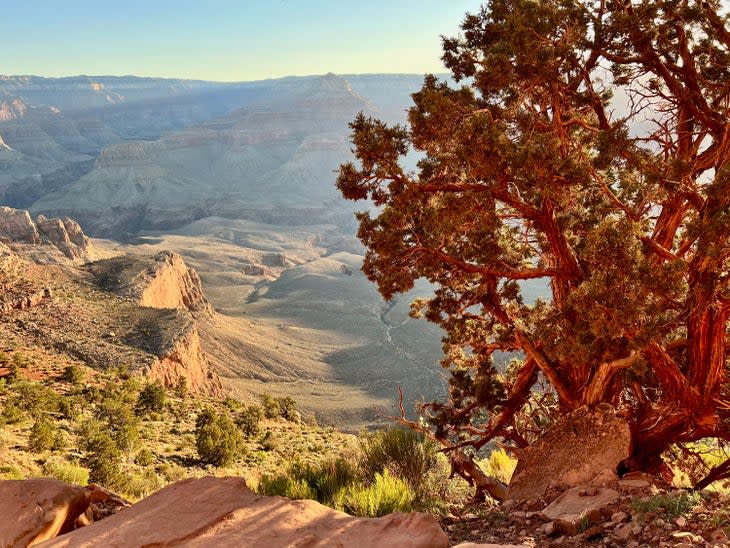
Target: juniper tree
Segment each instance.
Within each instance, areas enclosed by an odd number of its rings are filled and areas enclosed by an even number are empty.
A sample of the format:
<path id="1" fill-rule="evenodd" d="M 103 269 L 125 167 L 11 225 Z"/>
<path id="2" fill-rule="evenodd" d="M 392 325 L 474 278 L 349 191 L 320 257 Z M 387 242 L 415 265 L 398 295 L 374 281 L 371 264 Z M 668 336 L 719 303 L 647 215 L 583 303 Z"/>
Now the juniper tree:
<path id="1" fill-rule="evenodd" d="M 425 406 L 433 425 L 431 435 L 444 444 L 465 476 L 476 475 L 459 447 L 479 448 L 497 437 L 520 447 L 529 443 L 532 434 L 517 417 L 534 396 L 536 382 L 546 381 L 560 414 L 584 405 L 611 404 L 630 421 L 633 439 L 630 467 L 655 472 L 661 465 L 661 456 L 670 445 L 705 438 L 730 439 L 730 387 L 727 383 L 730 256 L 730 25 L 719 0 L 492 0 L 476 13 L 466 15 L 457 38 L 443 38 L 443 61 L 451 72 L 451 82 L 427 76 L 410 109 L 407 126 L 390 126 L 361 114 L 351 124 L 356 161 L 341 165 L 337 185 L 347 199 L 373 201 L 375 213 L 359 213 L 359 237 L 368 249 L 362 269 L 387 299 L 411 289 L 419 277 L 435 285 L 433 297 L 414 302 L 413 311 L 445 329 L 443 365 L 450 371 L 450 400 Z M 494 368 L 495 352 L 519 352 L 524 357 L 509 377 Z M 543 280 L 550 296 L 534 302 L 524 297 L 525 284 Z M 415 172 L 403 168 L 403 156 L 414 150 L 421 156 Z"/>

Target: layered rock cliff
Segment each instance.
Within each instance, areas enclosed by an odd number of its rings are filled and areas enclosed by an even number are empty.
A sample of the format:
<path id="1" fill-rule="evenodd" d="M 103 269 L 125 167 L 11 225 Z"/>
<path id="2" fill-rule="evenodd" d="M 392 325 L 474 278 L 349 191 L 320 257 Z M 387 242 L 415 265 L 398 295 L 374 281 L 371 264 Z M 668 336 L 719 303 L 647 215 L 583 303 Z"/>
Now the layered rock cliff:
<path id="1" fill-rule="evenodd" d="M 171 346 L 167 348 L 157 360 L 151 364 L 145 372 L 145 376 L 160 382 L 165 386 L 172 387 L 177 386 L 182 378 L 186 378 L 186 385 L 192 393 L 202 394 L 219 397 L 223 394 L 222 384 L 217 374 L 210 368 L 209 363 L 201 347 L 198 329 L 194 327 L 186 333 L 172 342 Z"/>
<path id="2" fill-rule="evenodd" d="M 81 262 L 93 258 L 93 250 L 90 242 L 77 222 L 69 218 L 57 219 L 50 219 L 40 214 L 34 221 L 28 211 L 15 209 L 0 205 L 0 241 L 12 247 L 18 244 L 24 244 L 36 246 L 52 246 L 68 259 Z"/>
<path id="3" fill-rule="evenodd" d="M 222 386 L 219 378 L 211 368 L 201 346 L 196 321 L 212 317 L 213 311 L 204 294 L 200 278 L 195 271 L 187 266 L 178 254 L 167 251 L 163 251 L 153 255 L 129 254 L 95 262 L 87 266 L 101 288 L 133 301 L 138 305 L 147 309 L 176 311 L 166 321 L 155 320 L 152 324 L 147 320 L 139 321 L 139 328 L 129 339 L 158 357 L 145 368 L 144 374 L 166 386 L 176 386 L 183 376 L 189 389 L 194 393 L 218 396 L 222 395 Z"/>
<path id="4" fill-rule="evenodd" d="M 204 295 L 201 280 L 197 273 L 186 265 L 180 255 L 169 251 L 162 251 L 154 255 L 129 254 L 99 261 L 87 266 L 95 276 L 98 284 L 104 289 L 134 300 L 140 305 L 153 308 L 184 308 L 196 315 L 200 314 L 211 316 L 212 308 Z"/>

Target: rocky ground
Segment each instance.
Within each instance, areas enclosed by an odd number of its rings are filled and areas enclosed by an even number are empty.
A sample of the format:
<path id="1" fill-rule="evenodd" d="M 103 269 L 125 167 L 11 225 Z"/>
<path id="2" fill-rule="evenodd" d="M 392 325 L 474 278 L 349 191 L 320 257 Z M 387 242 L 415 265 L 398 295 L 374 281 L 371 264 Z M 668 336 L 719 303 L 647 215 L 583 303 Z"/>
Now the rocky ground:
<path id="1" fill-rule="evenodd" d="M 591 546 L 622 547 L 667 546 L 724 546 L 730 544 L 727 535 L 730 518 L 728 511 L 730 500 L 727 496 L 712 492 L 695 495 L 682 491 L 662 489 L 652 486 L 639 488 L 618 488 L 619 497 L 611 503 L 589 511 L 574 522 L 559 519 L 551 520 L 545 513 L 544 501 L 533 501 L 499 507 L 485 505 L 466 508 L 460 515 L 451 514 L 441 519 L 441 524 L 454 545 L 462 542 L 508 544 L 545 547 L 562 546 L 572 547 Z"/>

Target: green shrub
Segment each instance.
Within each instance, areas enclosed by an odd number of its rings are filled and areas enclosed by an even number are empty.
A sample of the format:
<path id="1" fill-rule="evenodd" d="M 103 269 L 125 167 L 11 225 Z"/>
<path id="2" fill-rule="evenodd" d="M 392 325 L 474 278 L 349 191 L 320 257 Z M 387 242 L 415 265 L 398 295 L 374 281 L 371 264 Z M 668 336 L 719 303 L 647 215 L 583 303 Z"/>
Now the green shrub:
<path id="1" fill-rule="evenodd" d="M 65 367 L 60 379 L 74 385 L 79 385 L 83 383 L 85 375 L 83 371 L 78 366 L 74 365 L 69 365 Z"/>
<path id="2" fill-rule="evenodd" d="M 138 499 L 147 496 L 163 487 L 165 482 L 156 474 L 154 470 L 148 469 L 138 473 L 133 473 L 126 479 L 124 485 L 120 487 L 122 491 L 131 498 Z"/>
<path id="3" fill-rule="evenodd" d="M 160 413 L 164 410 L 166 398 L 165 391 L 161 384 L 156 382 L 154 383 L 149 383 L 143 388 L 138 397 L 135 407 L 135 412 L 139 415 L 152 412 L 156 413 Z"/>
<path id="4" fill-rule="evenodd" d="M 300 422 L 300 415 L 296 408 L 296 404 L 295 400 L 290 397 L 283 397 L 277 399 L 279 406 L 279 413 L 281 417 L 288 421 L 293 422 Z"/>
<path id="5" fill-rule="evenodd" d="M 372 478 L 386 470 L 406 481 L 414 490 L 418 490 L 422 480 L 436 464 L 436 445 L 431 441 L 426 439 L 411 430 L 395 427 L 386 429 L 367 434 L 361 435 L 359 439 L 362 456 L 360 466 L 365 478 Z"/>
<path id="6" fill-rule="evenodd" d="M 239 400 L 230 397 L 226 397 L 223 402 L 223 405 L 229 410 L 234 412 L 237 411 L 241 408 L 242 404 Z"/>
<path id="7" fill-rule="evenodd" d="M 650 512 L 656 512 L 659 508 L 663 509 L 665 515 L 674 518 L 687 514 L 689 512 L 701 502 L 701 495 L 697 492 L 687 492 L 683 491 L 678 493 L 670 493 L 657 495 L 644 500 L 638 499 L 632 501 L 632 508 L 639 514 Z"/>
<path id="8" fill-rule="evenodd" d="M 253 404 L 243 408 L 236 419 L 236 423 L 246 437 L 252 437 L 259 433 L 260 429 L 260 422 L 263 417 L 263 411 L 261 407 L 255 404 Z"/>
<path id="9" fill-rule="evenodd" d="M 177 383 L 174 388 L 174 392 L 176 396 L 182 399 L 186 398 L 188 394 L 188 387 L 187 378 L 184 376 L 180 376 Z"/>
<path id="10" fill-rule="evenodd" d="M 59 402 L 58 410 L 62 417 L 71 420 L 75 420 L 80 416 L 87 404 L 86 400 L 83 396 L 76 394 L 78 395 L 67 395 L 61 398 Z"/>
<path id="11" fill-rule="evenodd" d="M 496 478 L 504 483 L 509 484 L 511 478 L 517 464 L 517 460 L 512 458 L 504 449 L 500 448 L 491 452 L 488 458 L 478 463 L 483 469 L 486 475 Z"/>
<path id="12" fill-rule="evenodd" d="M 343 509 L 353 515 L 368 517 L 379 517 L 394 512 L 410 512 L 413 508 L 413 504 L 415 500 L 415 495 L 408 484 L 403 480 L 393 475 L 386 469 L 381 473 L 375 474 L 375 481 L 370 485 L 356 485 L 348 490 L 343 500 Z"/>
<path id="13" fill-rule="evenodd" d="M 111 399 L 106 399 L 96 408 L 96 417 L 105 424 L 111 437 L 117 446 L 122 451 L 128 452 L 133 449 L 139 437 L 139 420 L 132 410 L 128 403 Z"/>
<path id="14" fill-rule="evenodd" d="M 25 418 L 25 414 L 23 410 L 20 406 L 17 401 L 10 400 L 5 403 L 3 407 L 2 414 L 0 414 L 0 422 L 3 424 L 15 424 L 21 421 Z"/>
<path id="15" fill-rule="evenodd" d="M 56 413 L 59 411 L 60 397 L 55 391 L 48 387 L 37 382 L 25 381 L 20 381 L 13 386 L 15 394 L 11 399 L 15 403 L 32 417 L 37 418 L 51 413 Z"/>
<path id="16" fill-rule="evenodd" d="M 262 437 L 261 442 L 261 446 L 264 451 L 272 451 L 277 449 L 279 445 L 279 440 L 272 432 L 267 430 Z"/>
<path id="17" fill-rule="evenodd" d="M 146 448 L 142 448 L 135 456 L 134 461 L 137 465 L 146 467 L 152 465 L 156 459 L 154 453 L 150 450 Z"/>
<path id="18" fill-rule="evenodd" d="M 89 470 L 81 466 L 76 462 L 70 462 L 63 459 L 48 459 L 43 466 L 43 473 L 47 476 L 51 477 L 70 484 L 86 486 L 89 482 Z"/>
<path id="19" fill-rule="evenodd" d="M 218 467 L 230 464 L 243 452 L 244 442 L 242 434 L 230 418 L 226 415 L 219 415 L 212 412 L 201 421 L 199 415 L 198 420 L 199 426 L 196 426 L 196 448 L 201 461 Z"/>
<path id="20" fill-rule="evenodd" d="M 50 450 L 53 446 L 56 435 L 56 431 L 51 424 L 46 418 L 40 418 L 36 420 L 31 429 L 28 442 L 28 448 L 31 452 L 38 453 Z"/>
<path id="21" fill-rule="evenodd" d="M 123 486 L 127 478 L 125 476 L 121 467 L 122 457 L 121 452 L 115 442 L 107 432 L 98 432 L 92 437 L 84 441 L 84 450 L 86 454 L 82 462 L 89 470 L 89 479 L 91 482 L 98 483 L 113 490 Z"/>
<path id="22" fill-rule="evenodd" d="M 285 474 L 274 476 L 264 475 L 259 482 L 258 489 L 258 493 L 270 496 L 281 496 L 293 499 L 309 499 L 316 500 L 316 493 L 305 481 L 292 478 Z"/>
<path id="23" fill-rule="evenodd" d="M 265 417 L 271 419 L 281 416 L 280 402 L 275 398 L 271 395 L 267 393 L 264 393 L 259 396 Z"/>
<path id="24" fill-rule="evenodd" d="M 215 412 L 211 408 L 206 407 L 201 410 L 196 419 L 196 429 L 206 426 L 214 421 L 216 416 Z"/>

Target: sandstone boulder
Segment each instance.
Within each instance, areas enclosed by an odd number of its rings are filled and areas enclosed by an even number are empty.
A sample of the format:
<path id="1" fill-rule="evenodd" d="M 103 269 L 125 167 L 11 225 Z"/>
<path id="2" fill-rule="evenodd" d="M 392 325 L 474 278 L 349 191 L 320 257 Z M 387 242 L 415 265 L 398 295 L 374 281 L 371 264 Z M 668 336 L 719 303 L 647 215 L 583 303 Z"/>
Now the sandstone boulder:
<path id="1" fill-rule="evenodd" d="M 10 480 L 0 481 L 0 514 L 3 524 L 0 528 L 0 546 L 24 548 L 73 530 L 75 521 L 88 509 L 90 497 L 89 492 L 81 487 L 69 485 L 54 479 L 32 479 L 30 480 Z"/>
<path id="2" fill-rule="evenodd" d="M 607 469 L 615 471 L 620 463 L 629 457 L 630 439 L 629 425 L 606 406 L 594 409 L 582 407 L 562 417 L 536 442 L 523 451 L 520 457 L 511 481 L 507 495 L 507 499 L 533 499 L 542 497 L 551 485 L 568 488 L 590 483 L 599 474 Z"/>
<path id="3" fill-rule="evenodd" d="M 585 517 L 595 513 L 597 517 L 619 499 L 620 495 L 617 491 L 607 488 L 587 488 L 576 487 L 566 491 L 543 510 L 542 514 L 551 521 L 560 520 L 576 525 Z"/>
<path id="4" fill-rule="evenodd" d="M 289 546 L 323 547 L 354 546 L 361 548 L 390 546 L 447 548 L 449 540 L 433 517 L 423 514 L 394 514 L 374 519 L 356 518 L 309 500 L 293 501 L 283 498 L 256 495 L 248 489 L 242 479 L 233 477 L 221 478 L 206 478 L 185 480 L 166 487 L 140 502 L 96 523 L 43 543 L 45 547 L 113 546 L 117 548 L 147 546 L 219 547 L 224 546 L 263 546 L 270 548 Z"/>

